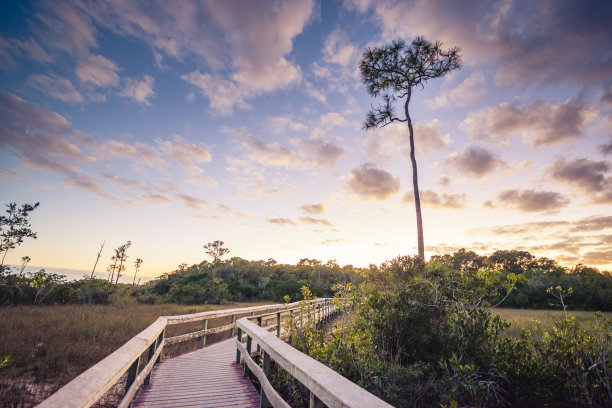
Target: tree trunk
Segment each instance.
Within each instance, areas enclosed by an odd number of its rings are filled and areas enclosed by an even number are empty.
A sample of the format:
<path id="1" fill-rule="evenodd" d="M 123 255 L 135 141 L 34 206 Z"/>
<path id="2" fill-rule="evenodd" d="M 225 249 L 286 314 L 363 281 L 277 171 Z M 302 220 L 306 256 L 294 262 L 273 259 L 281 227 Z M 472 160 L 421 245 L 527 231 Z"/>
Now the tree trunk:
<path id="1" fill-rule="evenodd" d="M 404 108 L 409 130 L 410 142 L 410 155 L 413 172 L 413 186 L 416 216 L 417 229 L 418 247 L 418 254 L 424 261 L 424 247 L 423 228 L 421 212 L 420 196 L 418 186 L 417 165 L 415 157 L 414 136 L 413 128 L 408 108 L 411 97 L 411 88 L 409 88 Z"/>

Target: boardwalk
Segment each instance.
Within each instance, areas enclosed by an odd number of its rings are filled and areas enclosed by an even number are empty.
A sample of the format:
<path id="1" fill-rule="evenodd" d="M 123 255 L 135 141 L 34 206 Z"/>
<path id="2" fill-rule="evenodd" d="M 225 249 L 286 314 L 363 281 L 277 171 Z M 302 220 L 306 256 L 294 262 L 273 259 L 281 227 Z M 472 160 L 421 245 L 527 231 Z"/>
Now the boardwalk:
<path id="1" fill-rule="evenodd" d="M 155 368 L 152 374 L 150 385 L 143 386 L 131 407 L 209 407 L 213 408 L 232 407 L 240 408 L 259 407 L 259 396 L 254 386 L 248 378 L 243 378 L 243 371 L 241 366 L 235 364 L 236 352 L 234 337 L 202 349 L 171 359 L 164 361 Z"/>

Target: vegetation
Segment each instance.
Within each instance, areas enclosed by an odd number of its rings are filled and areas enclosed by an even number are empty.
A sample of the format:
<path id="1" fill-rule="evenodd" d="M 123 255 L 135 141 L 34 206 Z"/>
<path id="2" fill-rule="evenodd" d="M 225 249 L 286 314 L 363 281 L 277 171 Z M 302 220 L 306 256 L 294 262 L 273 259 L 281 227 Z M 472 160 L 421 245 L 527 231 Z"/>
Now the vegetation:
<path id="1" fill-rule="evenodd" d="M 508 406 L 602 407 L 612 405 L 612 320 L 598 312 L 586 325 L 570 314 L 552 318 L 547 328 L 536 322 L 534 331 L 524 330 L 518 339 L 505 334 L 510 324 L 485 306 L 497 298 L 503 274 L 492 270 L 461 271 L 436 261 L 424 264 L 419 257 L 399 257 L 378 267 L 372 267 L 364 282 L 349 295 L 355 310 L 352 324 L 339 326 L 327 336 L 311 324 L 291 332 L 292 344 L 395 406 L 407 407 Z M 289 388 L 291 398 L 300 398 L 299 387 L 277 373 L 277 381 Z M 512 286 L 502 285 L 512 291 Z"/>
<path id="2" fill-rule="evenodd" d="M 32 238 L 36 239 L 37 234 L 31 230 L 31 226 L 29 218 L 31 212 L 39 206 L 39 202 L 33 205 L 29 204 L 24 204 L 19 208 L 16 203 L 11 203 L 6 205 L 7 209 L 5 211 L 7 215 L 0 215 L 0 253 L 3 255 L 0 263 L 0 273 L 5 269 L 4 262 L 6 256 L 9 250 L 13 249 L 21 244 L 25 238 Z"/>
<path id="3" fill-rule="evenodd" d="M 385 126 L 394 122 L 406 122 L 409 130 L 410 154 L 413 173 L 413 186 L 416 212 L 418 247 L 419 256 L 425 260 L 423 230 L 415 153 L 413 128 L 409 110 L 409 104 L 412 94 L 412 89 L 417 86 L 423 87 L 426 82 L 432 79 L 442 77 L 452 70 L 460 68 L 459 48 L 454 48 L 443 52 L 440 41 L 432 43 L 419 36 L 408 47 L 403 40 L 396 40 L 392 44 L 379 47 L 369 48 L 365 51 L 359 65 L 362 80 L 367 86 L 368 93 L 375 97 L 382 96 L 384 104 L 370 110 L 367 114 L 364 129 L 371 129 L 381 126 Z M 404 117 L 398 117 L 394 111 L 394 105 L 397 99 L 404 99 Z"/>
<path id="4" fill-rule="evenodd" d="M 52 305 L 44 307 L 30 306 L 14 306 L 3 308 L 0 314 L 0 407 L 13 407 L 32 406 L 40 402 L 79 374 L 107 356 L 162 315 L 175 315 L 202 312 L 214 309 L 251 306 L 252 304 L 229 304 L 222 306 L 201 305 L 197 306 L 183 306 L 174 304 L 154 305 L 140 305 L 133 301 L 114 305 Z M 168 336 L 181 335 L 181 324 L 168 327 Z"/>

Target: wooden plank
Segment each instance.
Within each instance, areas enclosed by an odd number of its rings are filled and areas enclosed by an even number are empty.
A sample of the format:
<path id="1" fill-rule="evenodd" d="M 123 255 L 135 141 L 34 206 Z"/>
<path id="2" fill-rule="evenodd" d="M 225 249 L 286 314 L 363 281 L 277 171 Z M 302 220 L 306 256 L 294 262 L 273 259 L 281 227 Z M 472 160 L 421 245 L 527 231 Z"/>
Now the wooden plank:
<path id="1" fill-rule="evenodd" d="M 235 339 L 232 338 L 163 362 L 155 367 L 149 386 L 143 386 L 132 403 L 132 407 L 241 407 L 259 407 L 259 396 L 254 386 L 248 378 L 243 378 L 243 372 L 241 367 L 233 362 L 236 352 Z"/>

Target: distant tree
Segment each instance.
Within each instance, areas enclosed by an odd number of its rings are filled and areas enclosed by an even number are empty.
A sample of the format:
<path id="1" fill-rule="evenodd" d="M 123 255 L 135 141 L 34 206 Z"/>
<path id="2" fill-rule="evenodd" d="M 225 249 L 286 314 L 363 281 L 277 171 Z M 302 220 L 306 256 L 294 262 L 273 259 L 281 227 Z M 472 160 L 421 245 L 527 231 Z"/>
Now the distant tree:
<path id="1" fill-rule="evenodd" d="M 3 253 L 2 259 L 0 266 L 4 266 L 4 260 L 9 250 L 14 248 L 22 243 L 25 238 L 37 238 L 37 234 L 31 230 L 31 226 L 29 218 L 31 212 L 35 210 L 39 205 L 39 203 L 31 204 L 24 204 L 18 208 L 16 203 L 6 204 L 7 210 L 5 210 L 8 216 L 0 215 L 0 253 Z"/>
<path id="2" fill-rule="evenodd" d="M 125 268 L 124 264 L 128 257 L 127 252 L 127 251 L 131 245 L 131 241 L 127 241 L 127 242 L 118 248 L 117 249 L 117 254 L 119 261 L 119 266 L 117 267 L 115 285 L 119 284 L 118 283 L 118 280 L 121 274 L 125 269 Z"/>
<path id="3" fill-rule="evenodd" d="M 142 265 L 143 261 L 141 258 L 137 258 L 135 262 L 135 272 L 133 282 L 133 286 L 135 283 L 135 279 L 137 274 L 139 270 L 141 265 Z"/>
<path id="4" fill-rule="evenodd" d="M 409 111 L 409 103 L 411 99 L 413 86 L 423 86 L 428 80 L 444 76 L 449 71 L 460 68 L 461 64 L 459 53 L 460 49 L 456 47 L 444 52 L 439 41 L 432 43 L 418 36 L 409 47 L 403 40 L 393 41 L 391 45 L 369 48 L 364 52 L 359 64 L 362 80 L 367 86 L 368 93 L 375 97 L 382 96 L 383 104 L 373 108 L 368 112 L 364 126 L 366 130 L 383 127 L 394 122 L 406 122 L 409 130 L 410 152 L 413 174 L 413 185 L 416 213 L 418 248 L 419 255 L 424 259 L 424 245 L 423 230 L 414 143 L 414 136 L 413 127 Z M 404 117 L 396 116 L 394 109 L 396 99 L 404 99 Z"/>
<path id="5" fill-rule="evenodd" d="M 99 252 L 98 252 L 96 260 L 91 274 L 90 279 L 93 279 L 95 272 L 96 267 L 98 262 L 101 255 L 101 253 L 105 244 L 105 242 L 104 241 L 101 245 Z"/>
<path id="6" fill-rule="evenodd" d="M 204 248 L 209 256 L 211 256 L 213 265 L 217 264 L 224 255 L 230 252 L 229 249 L 223 247 L 224 242 L 219 240 L 213 241 L 215 242 L 204 244 Z"/>
<path id="7" fill-rule="evenodd" d="M 22 276 L 25 269 L 25 268 L 31 259 L 29 256 L 25 256 L 21 258 L 22 262 L 22 266 L 19 275 Z"/>

